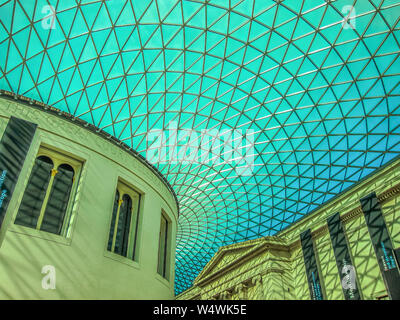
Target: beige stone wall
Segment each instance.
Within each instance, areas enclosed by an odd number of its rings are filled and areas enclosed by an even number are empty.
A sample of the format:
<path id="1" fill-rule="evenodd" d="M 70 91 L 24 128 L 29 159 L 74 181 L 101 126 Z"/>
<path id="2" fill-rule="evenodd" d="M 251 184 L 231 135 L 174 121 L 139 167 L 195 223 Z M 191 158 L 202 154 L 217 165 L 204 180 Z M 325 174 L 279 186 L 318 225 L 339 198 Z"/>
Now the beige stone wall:
<path id="1" fill-rule="evenodd" d="M 387 294 L 370 238 L 364 216 L 361 210 L 359 199 L 375 191 L 382 205 L 382 212 L 391 237 L 394 248 L 400 248 L 400 160 L 393 162 L 326 204 L 308 216 L 302 219 L 274 237 L 263 238 L 221 248 L 197 278 L 192 288 L 178 296 L 177 299 L 186 299 L 218 297 L 229 288 L 243 284 L 247 285 L 247 299 L 289 299 L 306 300 L 310 298 L 304 263 L 303 254 L 300 243 L 300 234 L 309 228 L 312 232 L 321 281 L 322 289 L 327 299 L 334 300 L 340 300 L 344 298 L 328 229 L 326 223 L 327 218 L 336 212 L 340 213 L 358 279 L 358 284 L 363 299 L 376 299 Z M 231 254 L 240 246 L 244 247 L 248 244 L 258 248 L 245 263 L 241 263 L 243 256 L 238 252 L 229 262 L 230 268 L 224 268 L 228 263 L 222 256 Z M 274 244 L 280 242 L 283 246 L 279 249 L 274 248 Z M 231 296 L 236 299 L 237 294 Z M 252 284 L 257 281 L 257 285 Z"/>
<path id="2" fill-rule="evenodd" d="M 166 186 L 155 173 L 126 151 L 96 134 L 59 117 L 13 101 L 0 98 L 0 135 L 4 131 L 9 117 L 12 115 L 38 124 L 38 129 L 7 211 L 6 218 L 0 232 L 0 299 L 174 299 L 174 268 L 178 209 L 173 196 Z M 73 209 L 72 233 L 67 238 L 16 225 L 13 223 L 39 147 L 44 145 L 60 150 L 82 161 L 83 165 Z M 118 179 L 122 179 L 128 182 L 142 194 L 137 262 L 106 251 L 114 199 L 114 195 Z M 157 273 L 158 243 L 161 209 L 167 214 L 172 222 L 171 243 L 171 262 L 169 280 L 164 279 Z M 44 276 L 41 271 L 44 265 L 53 265 L 56 269 L 56 290 L 44 290 L 41 285 Z"/>

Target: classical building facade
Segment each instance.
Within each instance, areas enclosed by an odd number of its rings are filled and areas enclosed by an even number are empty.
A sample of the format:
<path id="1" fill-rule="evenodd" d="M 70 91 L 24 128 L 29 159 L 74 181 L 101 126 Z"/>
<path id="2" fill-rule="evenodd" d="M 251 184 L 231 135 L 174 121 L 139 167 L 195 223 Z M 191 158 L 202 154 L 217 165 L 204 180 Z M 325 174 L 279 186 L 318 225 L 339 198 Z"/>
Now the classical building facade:
<path id="1" fill-rule="evenodd" d="M 400 160 L 397 159 L 337 197 L 327 203 L 314 212 L 273 237 L 266 237 L 234 244 L 220 248 L 194 281 L 194 286 L 176 297 L 180 300 L 191 299 L 216 299 L 220 300 L 253 299 L 283 300 L 302 299 L 327 299 L 331 300 L 344 299 L 399 299 L 400 217 Z"/>
<path id="2" fill-rule="evenodd" d="M 178 209 L 176 197 L 168 183 L 158 171 L 132 150 L 124 146 L 114 138 L 83 121 L 45 106 L 30 103 L 23 99 L 15 100 L 3 96 L 0 100 L 0 161 L 2 197 L 0 207 L 0 299 L 174 299 L 174 280 L 175 242 L 177 229 Z"/>

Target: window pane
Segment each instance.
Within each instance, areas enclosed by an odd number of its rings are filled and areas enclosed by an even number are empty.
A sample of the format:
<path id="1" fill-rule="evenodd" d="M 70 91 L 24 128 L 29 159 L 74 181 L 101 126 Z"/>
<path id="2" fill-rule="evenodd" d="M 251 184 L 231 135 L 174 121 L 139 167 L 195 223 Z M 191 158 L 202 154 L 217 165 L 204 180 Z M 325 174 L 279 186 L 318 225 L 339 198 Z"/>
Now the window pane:
<path id="1" fill-rule="evenodd" d="M 166 259 L 167 249 L 168 229 L 168 222 L 162 214 L 161 218 L 161 222 L 159 238 L 159 247 L 158 268 L 158 273 L 164 277 L 165 277 L 166 273 Z"/>
<path id="2" fill-rule="evenodd" d="M 112 249 L 112 245 L 114 233 L 116 216 L 117 216 L 118 206 L 119 199 L 120 195 L 118 189 L 116 192 L 114 203 L 113 212 L 110 230 L 108 245 L 107 250 L 111 251 Z"/>
<path id="3" fill-rule="evenodd" d="M 138 194 L 133 198 L 132 203 L 133 209 L 132 216 L 133 214 L 132 221 L 133 219 L 132 226 L 132 232 L 134 232 L 133 237 L 132 256 L 132 260 L 135 260 L 137 242 L 138 232 L 139 221 L 140 211 L 139 212 L 140 206 L 140 202 L 141 198 L 140 194 Z"/>
<path id="4" fill-rule="evenodd" d="M 29 179 L 17 216 L 14 223 L 32 228 L 36 228 L 38 219 L 46 193 L 51 175 L 51 171 L 53 168 L 53 163 L 51 159 L 42 155 L 36 159 Z"/>
<path id="5" fill-rule="evenodd" d="M 123 242 L 122 243 L 122 254 L 123 256 L 127 256 L 127 252 L 129 239 L 130 231 L 131 218 L 132 208 L 132 202 L 131 198 L 127 195 L 127 201 L 126 210 L 124 214 L 125 221 L 124 222 Z"/>
<path id="6" fill-rule="evenodd" d="M 122 197 L 123 202 L 121 206 L 120 211 L 118 222 L 117 232 L 115 244 L 115 248 L 114 252 L 122 255 L 126 257 L 129 237 L 129 233 L 131 217 L 132 205 L 132 201 L 130 197 L 126 194 Z"/>
<path id="7" fill-rule="evenodd" d="M 167 259 L 167 253 L 168 235 L 168 230 L 169 224 L 168 226 L 168 222 L 166 219 L 165 223 L 165 227 L 164 242 L 164 254 L 163 259 L 164 261 L 163 276 L 166 277 Z"/>
<path id="8" fill-rule="evenodd" d="M 58 167 L 58 173 L 55 175 L 53 184 L 48 201 L 41 226 L 41 230 L 57 234 L 60 234 L 68 204 L 73 183 L 74 171 L 71 165 L 63 164 Z"/>

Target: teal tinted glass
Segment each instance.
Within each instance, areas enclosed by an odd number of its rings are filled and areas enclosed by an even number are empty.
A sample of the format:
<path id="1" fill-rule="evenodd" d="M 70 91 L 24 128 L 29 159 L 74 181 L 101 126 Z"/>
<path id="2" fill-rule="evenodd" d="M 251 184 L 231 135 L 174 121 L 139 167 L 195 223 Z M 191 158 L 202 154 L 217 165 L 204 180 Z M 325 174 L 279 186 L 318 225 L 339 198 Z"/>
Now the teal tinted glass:
<path id="1" fill-rule="evenodd" d="M 169 134 L 156 146 L 145 135 L 152 130 L 194 130 L 200 138 L 202 130 L 238 130 L 240 138 L 249 133 L 249 140 L 239 139 L 242 147 L 254 155 L 250 173 L 242 174 L 242 161 L 227 161 L 218 148 L 198 147 L 208 156 L 207 161 L 155 161 L 155 166 L 163 173 L 178 195 L 180 210 L 176 262 L 176 293 L 185 290 L 220 246 L 277 233 L 392 159 L 400 153 L 400 49 L 399 0 L 302 0 L 273 1 L 269 0 L 155 0 L 63 1 L 0 0 L 0 88 L 45 103 L 82 119 L 113 135 L 148 158 L 150 153 L 176 144 L 174 134 Z"/>

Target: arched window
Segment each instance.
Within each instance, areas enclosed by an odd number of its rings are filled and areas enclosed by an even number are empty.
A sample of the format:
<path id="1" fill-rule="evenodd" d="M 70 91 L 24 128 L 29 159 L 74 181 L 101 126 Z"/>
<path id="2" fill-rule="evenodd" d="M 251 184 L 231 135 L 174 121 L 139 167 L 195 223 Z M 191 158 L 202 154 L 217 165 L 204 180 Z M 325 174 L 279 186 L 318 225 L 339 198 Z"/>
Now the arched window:
<path id="1" fill-rule="evenodd" d="M 135 260 L 139 213 L 140 199 L 140 194 L 126 186 L 122 184 L 119 184 L 114 201 L 113 211 L 109 235 L 107 250 L 128 258 Z"/>
<path id="2" fill-rule="evenodd" d="M 170 260 L 169 262 L 170 252 L 170 222 L 166 215 L 162 211 L 161 216 L 159 236 L 158 262 L 157 272 L 163 277 L 169 280 L 169 268 Z"/>
<path id="3" fill-rule="evenodd" d="M 52 160 L 48 157 L 44 156 L 39 156 L 35 161 L 24 195 L 14 223 L 32 228 L 36 228 L 42 207 L 44 201 L 51 177 L 52 170 L 54 165 Z"/>
<path id="4" fill-rule="evenodd" d="M 118 213 L 120 197 L 120 194 L 118 190 L 116 190 L 116 193 L 114 201 L 113 211 L 111 224 L 109 238 L 107 250 L 109 251 L 113 251 L 112 249 L 114 233 L 115 223 L 116 218 Z"/>
<path id="5" fill-rule="evenodd" d="M 124 256 L 126 256 L 127 252 L 128 240 L 130 228 L 131 216 L 132 205 L 132 201 L 129 195 L 124 194 L 122 199 L 122 203 L 119 216 L 116 237 L 115 244 L 115 248 L 114 252 Z"/>
<path id="6" fill-rule="evenodd" d="M 16 217 L 14 223 L 20 225 L 55 234 L 61 235 L 68 208 L 69 201 L 73 190 L 74 180 L 76 172 L 70 164 L 65 163 L 66 159 L 70 160 L 68 157 L 57 154 L 54 152 L 48 152 L 49 156 L 45 155 L 40 156 L 36 159 Z M 71 160 L 72 164 L 77 161 Z"/>
<path id="7" fill-rule="evenodd" d="M 67 208 L 71 192 L 74 179 L 74 169 L 70 165 L 66 164 L 61 164 L 57 169 L 54 179 L 52 187 L 47 204 L 40 230 L 46 231 L 51 233 L 60 234 Z"/>

